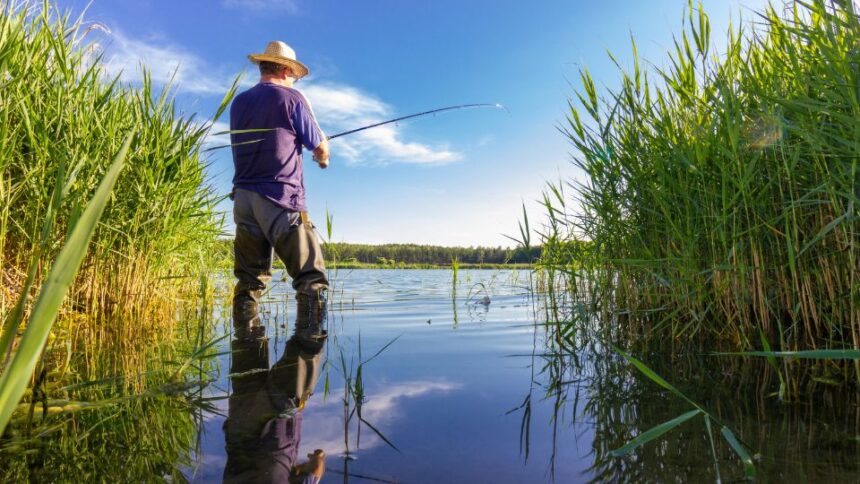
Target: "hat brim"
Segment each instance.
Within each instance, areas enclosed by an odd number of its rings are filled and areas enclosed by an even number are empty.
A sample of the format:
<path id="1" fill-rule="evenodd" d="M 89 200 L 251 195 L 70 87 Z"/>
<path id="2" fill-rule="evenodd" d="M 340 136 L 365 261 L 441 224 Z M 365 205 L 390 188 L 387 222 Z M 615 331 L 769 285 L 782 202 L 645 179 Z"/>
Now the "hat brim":
<path id="1" fill-rule="evenodd" d="M 302 63 L 296 60 L 283 57 L 264 54 L 253 54 L 248 56 L 248 58 L 252 63 L 257 64 L 261 62 L 271 62 L 289 67 L 296 76 L 297 80 L 309 75 L 309 69 Z"/>

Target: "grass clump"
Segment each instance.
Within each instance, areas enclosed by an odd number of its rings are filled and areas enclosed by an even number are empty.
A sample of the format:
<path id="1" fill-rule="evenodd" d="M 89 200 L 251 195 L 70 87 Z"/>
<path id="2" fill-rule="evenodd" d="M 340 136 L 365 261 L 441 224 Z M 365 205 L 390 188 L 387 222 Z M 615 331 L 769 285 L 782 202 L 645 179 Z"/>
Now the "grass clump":
<path id="1" fill-rule="evenodd" d="M 730 27 L 725 53 L 711 52 L 708 16 L 690 3 L 687 29 L 677 40 L 664 69 L 642 70 L 635 52 L 631 70 L 621 69 L 621 87 L 601 97 L 588 71 L 581 71 L 582 89 L 576 95 L 579 107 L 572 101 L 566 133 L 576 150 L 573 163 L 588 177 L 583 183 L 571 182 L 575 189 L 574 203 L 559 197 L 562 185 L 553 185 L 545 198 L 551 217 L 542 259 L 552 268 L 565 267 L 571 255 L 552 253 L 564 240 L 590 240 L 572 272 L 586 277 L 593 302 L 611 314 L 612 328 L 636 341 L 692 342 L 698 346 L 781 351 L 860 348 L 860 69 L 860 22 L 851 2 L 793 1 L 784 9 L 766 8 L 754 27 Z M 834 360 L 827 365 L 851 365 Z"/>
<path id="2" fill-rule="evenodd" d="M 0 317 L 7 328 L 15 326 L 15 306 L 24 291 L 23 320 L 29 311 L 34 291 L 46 277 L 53 262 L 128 132 L 136 133 L 122 174 L 94 233 L 89 250 L 65 300 L 49 344 L 60 363 L 70 358 L 73 366 L 44 362 L 82 379 L 142 372 L 144 352 L 177 330 L 176 319 L 185 301 L 195 305 L 201 292 L 200 272 L 204 271 L 220 225 L 213 211 L 215 197 L 205 182 L 201 146 L 209 125 L 176 113 L 170 89 L 155 93 L 146 73 L 141 88 L 128 87 L 106 73 L 99 50 L 85 24 L 53 9 L 48 3 L 0 1 L 0 261 L 3 282 L 0 291 Z M 215 117 L 225 109 L 231 90 Z"/>

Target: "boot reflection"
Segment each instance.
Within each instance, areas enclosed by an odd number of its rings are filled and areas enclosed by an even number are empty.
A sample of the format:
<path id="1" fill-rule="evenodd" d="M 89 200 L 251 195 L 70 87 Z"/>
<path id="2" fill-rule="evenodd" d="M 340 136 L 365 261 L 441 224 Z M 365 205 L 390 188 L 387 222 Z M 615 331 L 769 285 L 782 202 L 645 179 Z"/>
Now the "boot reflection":
<path id="1" fill-rule="evenodd" d="M 323 476 L 325 453 L 321 450 L 308 454 L 308 461 L 299 464 L 298 457 L 304 409 L 319 379 L 322 353 L 327 333 L 324 328 L 326 318 L 325 301 L 313 298 L 305 301 L 300 300 L 294 334 L 286 343 L 283 357 L 269 369 L 269 350 L 265 330 L 257 317 L 247 320 L 234 320 L 234 338 L 231 343 L 232 360 L 230 378 L 233 390 L 228 402 L 228 416 L 224 424 L 224 431 L 228 458 L 224 474 L 224 482 L 292 482 L 315 483 Z"/>

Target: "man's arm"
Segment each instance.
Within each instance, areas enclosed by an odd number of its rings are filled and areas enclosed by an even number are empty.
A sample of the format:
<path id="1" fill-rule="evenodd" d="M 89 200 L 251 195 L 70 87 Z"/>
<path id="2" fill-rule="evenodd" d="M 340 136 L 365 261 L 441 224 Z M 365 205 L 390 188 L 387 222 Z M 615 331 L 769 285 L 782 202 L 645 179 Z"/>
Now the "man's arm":
<path id="1" fill-rule="evenodd" d="M 329 163 L 329 153 L 328 140 L 319 127 L 310 105 L 300 92 L 298 102 L 294 103 L 291 115 L 293 118 L 293 125 L 297 135 L 306 149 L 313 151 L 313 159 L 319 164 L 320 168 L 326 168 Z"/>
<path id="2" fill-rule="evenodd" d="M 319 164 L 320 168 L 324 169 L 328 166 L 330 153 L 327 139 L 323 139 L 319 144 L 313 151 L 313 159 Z"/>

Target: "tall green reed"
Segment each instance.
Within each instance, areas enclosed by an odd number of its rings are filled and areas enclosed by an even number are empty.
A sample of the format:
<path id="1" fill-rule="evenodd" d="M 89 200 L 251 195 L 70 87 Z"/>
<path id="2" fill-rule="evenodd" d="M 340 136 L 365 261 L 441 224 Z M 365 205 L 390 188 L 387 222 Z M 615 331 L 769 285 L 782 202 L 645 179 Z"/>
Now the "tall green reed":
<path id="1" fill-rule="evenodd" d="M 27 327 L 9 364 L 5 366 L 0 374 L 0 435 L 5 428 L 15 407 L 23 395 L 31 375 L 37 364 L 61 306 L 84 257 L 97 224 L 106 206 L 112 190 L 122 169 L 134 134 L 129 134 L 93 198 L 76 222 L 64 246 L 53 265 L 33 307 L 28 322 Z M 14 332 L 20 324 L 16 321 L 12 321 L 4 329 L 3 340 L 11 340 L 6 333 Z"/>
<path id="2" fill-rule="evenodd" d="M 586 289 L 593 304 L 602 308 L 613 332 L 633 342 L 668 342 L 745 350 L 768 343 L 764 350 L 784 351 L 860 348 L 860 172 L 857 167 L 860 150 L 860 70 L 860 22 L 851 2 L 795 1 L 782 14 L 771 6 L 760 14 L 759 25 L 730 27 L 725 52 L 712 52 L 708 16 L 690 3 L 684 32 L 676 39 L 665 68 L 642 69 L 634 42 L 632 68 L 620 70 L 621 86 L 601 96 L 588 70 L 581 71 L 582 89 L 576 93 L 564 131 L 575 148 L 574 165 L 585 173 L 586 180 L 551 184 L 544 200 L 550 219 L 543 237 L 543 266 L 588 280 Z M 829 368 L 848 368 L 835 359 L 821 364 Z M 562 193 L 566 183 L 575 188 L 572 197 Z"/>
<path id="3" fill-rule="evenodd" d="M 112 201 L 94 231 L 92 245 L 60 311 L 57 330 L 68 336 L 82 377 L 93 378 L 106 373 L 134 372 L 141 366 L 141 350 L 165 340 L 164 336 L 175 330 L 175 317 L 182 304 L 195 304 L 198 275 L 205 269 L 221 224 L 213 210 L 217 198 L 205 181 L 205 163 L 200 149 L 211 125 L 177 113 L 171 88 L 157 92 L 145 70 L 140 88 L 133 88 L 108 75 L 96 44 L 80 18 L 74 19 L 45 2 L 0 1 L 0 208 L 0 263 L 3 289 L 0 293 L 0 313 L 7 326 L 31 310 L 32 289 L 45 280 L 47 264 L 65 243 L 87 200 L 108 169 L 107 161 L 118 150 L 125 134 L 133 129 L 137 134 L 135 149 L 128 154 L 126 174 L 116 182 Z M 214 115 L 222 115 L 236 89 L 235 82 Z M 0 346 L 7 352 L 17 334 L 6 332 Z"/>

